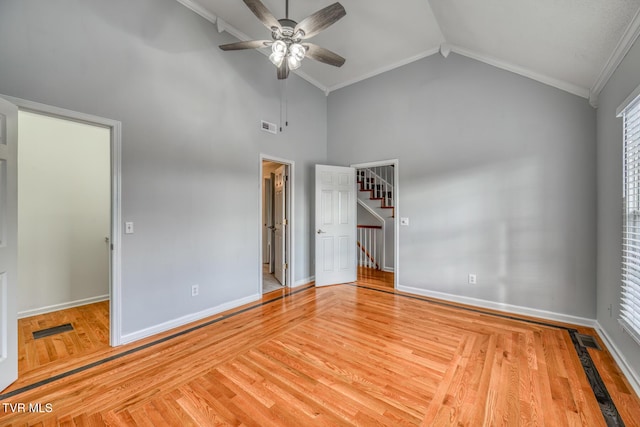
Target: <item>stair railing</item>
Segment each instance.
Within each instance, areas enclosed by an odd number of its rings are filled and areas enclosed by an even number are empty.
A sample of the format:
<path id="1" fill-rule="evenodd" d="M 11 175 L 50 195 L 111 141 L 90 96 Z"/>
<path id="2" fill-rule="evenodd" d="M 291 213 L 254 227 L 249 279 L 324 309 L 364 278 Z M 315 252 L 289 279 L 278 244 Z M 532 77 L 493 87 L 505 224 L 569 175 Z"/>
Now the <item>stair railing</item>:
<path id="1" fill-rule="evenodd" d="M 359 169 L 357 171 L 357 177 L 362 189 L 372 191 L 372 198 L 383 200 L 383 206 L 389 207 L 394 205 L 393 183 L 394 179 L 394 166 L 390 165 Z"/>
<path id="2" fill-rule="evenodd" d="M 381 226 L 359 225 L 357 226 L 358 236 L 357 242 L 358 252 L 358 265 L 362 267 L 374 268 L 380 271 L 380 266 L 378 260 L 378 251 L 382 249 L 382 240 Z"/>

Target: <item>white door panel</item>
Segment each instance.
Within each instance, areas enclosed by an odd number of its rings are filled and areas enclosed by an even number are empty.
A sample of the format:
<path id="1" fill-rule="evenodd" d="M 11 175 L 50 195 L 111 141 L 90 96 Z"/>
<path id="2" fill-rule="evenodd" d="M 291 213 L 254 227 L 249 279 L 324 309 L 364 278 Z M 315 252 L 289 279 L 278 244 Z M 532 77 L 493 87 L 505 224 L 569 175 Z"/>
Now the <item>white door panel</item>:
<path id="1" fill-rule="evenodd" d="M 17 142 L 18 110 L 16 106 L 0 98 L 0 390 L 3 390 L 16 380 L 18 375 L 17 325 L 17 282 L 16 278 L 17 266 Z"/>
<path id="2" fill-rule="evenodd" d="M 316 264 L 315 280 L 316 286 L 321 286 L 356 281 L 356 202 L 355 169 L 347 167 L 316 165 Z"/>

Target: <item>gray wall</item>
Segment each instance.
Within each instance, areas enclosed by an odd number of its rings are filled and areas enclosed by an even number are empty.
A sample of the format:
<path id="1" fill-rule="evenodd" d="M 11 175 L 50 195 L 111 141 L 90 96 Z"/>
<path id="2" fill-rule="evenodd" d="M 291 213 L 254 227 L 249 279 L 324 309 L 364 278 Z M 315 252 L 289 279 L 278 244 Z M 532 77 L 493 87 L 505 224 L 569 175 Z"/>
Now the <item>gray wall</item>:
<path id="1" fill-rule="evenodd" d="M 634 372 L 637 379 L 640 372 L 640 352 L 636 343 L 622 330 L 617 321 L 620 307 L 621 277 L 622 221 L 622 153 L 623 145 L 622 118 L 616 118 L 616 109 L 633 91 L 640 83 L 640 44 L 637 40 L 634 45 L 600 94 L 597 116 L 597 122 L 598 214 L 597 289 L 597 320 Z"/>
<path id="2" fill-rule="evenodd" d="M 122 220 L 135 222 L 135 235 L 122 235 L 122 315 L 124 335 L 259 293 L 259 199 L 260 195 L 259 152 L 295 161 L 295 281 L 310 277 L 313 164 L 326 161 L 326 98 L 322 92 L 295 76 L 289 79 L 289 129 L 277 136 L 259 131 L 259 119 L 279 122 L 279 88 L 274 69 L 265 56 L 255 52 L 222 52 L 217 45 L 234 41 L 230 35 L 217 33 L 215 26 L 173 0 L 99 0 L 77 1 L 1 0 L 0 15 L 0 93 L 122 121 Z M 200 297 L 190 297 L 191 284 L 200 284 Z"/>
<path id="3" fill-rule="evenodd" d="M 399 285 L 589 318 L 595 318 L 596 302 L 595 267 L 596 228 L 595 113 L 586 100 L 517 75 L 453 54 L 446 59 L 436 55 L 331 93 L 328 105 L 328 156 L 331 163 L 346 165 L 392 158 L 399 158 L 399 209 L 395 217 L 410 217 L 410 227 L 400 227 Z M 478 285 L 467 285 L 467 273 L 478 274 Z"/>

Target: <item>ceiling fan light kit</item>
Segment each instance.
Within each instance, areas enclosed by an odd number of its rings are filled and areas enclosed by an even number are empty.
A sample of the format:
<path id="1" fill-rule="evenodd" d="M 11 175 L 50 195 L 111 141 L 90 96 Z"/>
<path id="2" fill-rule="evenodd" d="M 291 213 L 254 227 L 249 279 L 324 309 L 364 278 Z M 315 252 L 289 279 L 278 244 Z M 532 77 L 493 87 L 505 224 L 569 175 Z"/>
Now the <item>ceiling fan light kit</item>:
<path id="1" fill-rule="evenodd" d="M 298 23 L 288 18 L 288 0 L 286 0 L 286 17 L 278 21 L 260 0 L 243 0 L 246 5 L 267 28 L 271 30 L 272 40 L 262 40 L 246 41 L 222 45 L 220 47 L 223 51 L 232 50 L 255 49 L 271 46 L 272 52 L 268 58 L 277 68 L 277 77 L 282 80 L 287 78 L 290 70 L 294 70 L 300 67 L 304 58 L 307 57 L 326 64 L 338 67 L 344 65 L 345 59 L 334 52 L 311 43 L 306 43 L 302 41 L 314 36 L 339 20 L 347 14 L 344 7 L 337 2 L 318 11 Z"/>

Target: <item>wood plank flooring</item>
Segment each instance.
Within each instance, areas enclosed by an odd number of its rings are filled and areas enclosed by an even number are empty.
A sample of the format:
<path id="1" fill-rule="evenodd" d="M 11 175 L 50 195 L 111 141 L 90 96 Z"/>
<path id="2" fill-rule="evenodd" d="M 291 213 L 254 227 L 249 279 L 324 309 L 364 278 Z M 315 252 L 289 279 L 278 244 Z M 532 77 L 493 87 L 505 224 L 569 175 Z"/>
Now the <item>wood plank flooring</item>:
<path id="1" fill-rule="evenodd" d="M 362 267 L 358 267 L 357 272 L 357 278 L 358 283 L 365 284 L 371 286 L 375 286 L 394 289 L 394 273 L 390 272 L 386 272 L 381 270 L 377 270 L 373 268 Z"/>
<path id="2" fill-rule="evenodd" d="M 373 285 L 339 285 L 320 288 L 304 287 L 265 296 L 263 300 L 180 329 L 127 346 L 90 354 L 83 363 L 97 363 L 60 379 L 1 398 L 1 403 L 40 403 L 41 412 L 13 412 L 0 409 L 0 425 L 126 425 L 179 426 L 238 425 L 255 426 L 284 425 L 299 426 L 382 425 L 469 426 L 492 425 L 603 426 L 607 425 L 568 330 L 594 334 L 591 329 L 549 322 L 522 321 L 503 314 L 430 300 Z M 588 350 L 625 425 L 636 425 L 640 417 L 640 402 L 607 351 Z"/>
<path id="3" fill-rule="evenodd" d="M 46 370 L 53 364 L 63 365 L 84 357 L 92 353 L 104 351 L 109 349 L 109 300 L 96 303 L 26 318 L 19 319 L 18 324 L 19 371 L 21 377 L 39 370 Z M 73 325 L 73 331 L 63 333 L 37 339 L 33 339 L 33 332 L 62 325 L 67 323 Z"/>

